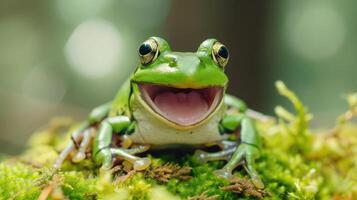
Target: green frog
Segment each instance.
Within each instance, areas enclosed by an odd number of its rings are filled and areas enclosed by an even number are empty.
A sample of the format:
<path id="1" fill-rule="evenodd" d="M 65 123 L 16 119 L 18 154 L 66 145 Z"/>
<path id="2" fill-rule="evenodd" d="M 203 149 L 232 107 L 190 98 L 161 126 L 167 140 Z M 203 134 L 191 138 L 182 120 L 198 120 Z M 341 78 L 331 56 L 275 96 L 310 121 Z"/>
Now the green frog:
<path id="1" fill-rule="evenodd" d="M 139 46 L 138 51 L 140 62 L 130 78 L 122 85 L 113 101 L 104 104 L 92 110 L 88 117 L 72 134 L 72 140 L 59 156 L 53 167 L 60 168 L 63 161 L 72 154 L 72 162 L 80 162 L 86 158 L 86 152 L 88 148 L 92 149 L 92 159 L 105 170 L 111 169 L 118 159 L 131 163 L 133 169 L 138 171 L 147 169 L 151 163 L 150 158 L 136 156 L 152 149 L 176 148 L 180 151 L 184 148 L 195 148 L 194 158 L 203 163 L 214 160 L 226 160 L 227 162 L 223 168 L 215 171 L 216 175 L 223 178 L 232 178 L 232 172 L 238 165 L 243 164 L 244 168 L 251 178 L 256 187 L 263 189 L 264 185 L 254 167 L 255 159 L 259 156 L 261 141 L 253 120 L 247 113 L 248 108 L 243 101 L 226 93 L 228 81 L 225 71 L 230 56 L 227 47 L 215 39 L 208 39 L 201 43 L 196 52 L 178 52 L 172 51 L 167 41 L 159 37 L 150 37 Z M 216 152 L 208 152 L 201 150 L 205 147 L 216 145 L 220 150 Z M 230 138 L 236 138 L 233 142 Z"/>

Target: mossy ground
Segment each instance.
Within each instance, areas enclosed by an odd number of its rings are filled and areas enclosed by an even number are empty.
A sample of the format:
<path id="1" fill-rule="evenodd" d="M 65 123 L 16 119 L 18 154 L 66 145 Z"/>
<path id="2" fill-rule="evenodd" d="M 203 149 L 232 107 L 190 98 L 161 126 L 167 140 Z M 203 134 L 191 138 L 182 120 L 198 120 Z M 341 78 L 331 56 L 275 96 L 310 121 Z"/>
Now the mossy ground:
<path id="1" fill-rule="evenodd" d="M 357 94 L 348 97 L 349 110 L 340 116 L 335 128 L 323 131 L 316 131 L 308 129 L 308 122 L 312 117 L 296 96 L 279 81 L 277 85 L 279 93 L 286 97 L 293 103 L 295 111 L 294 115 L 278 105 L 275 120 L 265 122 L 257 121 L 257 126 L 263 139 L 263 145 L 261 156 L 256 162 L 256 168 L 265 184 L 265 190 L 258 190 L 252 186 L 243 168 L 238 168 L 235 173 L 238 178 L 231 182 L 218 178 L 212 174 L 214 170 L 220 168 L 224 165 L 224 161 L 217 161 L 204 164 L 199 164 L 190 154 L 184 155 L 177 155 L 173 153 L 162 153 L 151 157 L 153 164 L 151 168 L 144 172 L 137 172 L 131 171 L 129 166 L 122 165 L 113 169 L 111 173 L 100 171 L 89 158 L 80 164 L 73 164 L 69 161 L 65 162 L 61 171 L 53 170 L 52 165 L 58 153 L 69 140 L 68 133 L 72 122 L 62 118 L 53 120 L 48 127 L 34 134 L 29 143 L 29 147 L 23 154 L 16 157 L 2 158 L 0 165 L 0 199 L 74 199 L 141 199 L 163 199 L 167 200 L 176 199 L 208 200 L 217 199 L 350 199 L 357 199 L 357 126 L 349 121 L 357 114 Z"/>

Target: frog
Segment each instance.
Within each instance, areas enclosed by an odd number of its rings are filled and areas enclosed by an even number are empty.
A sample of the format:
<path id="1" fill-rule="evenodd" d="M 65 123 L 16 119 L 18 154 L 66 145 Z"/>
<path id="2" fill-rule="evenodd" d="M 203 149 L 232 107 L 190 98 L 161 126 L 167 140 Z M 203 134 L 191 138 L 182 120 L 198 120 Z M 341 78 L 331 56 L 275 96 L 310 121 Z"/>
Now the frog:
<path id="1" fill-rule="evenodd" d="M 228 48 L 222 43 L 215 39 L 207 39 L 200 44 L 196 52 L 184 52 L 172 51 L 167 41 L 162 38 L 153 36 L 144 41 L 138 48 L 138 64 L 131 76 L 123 83 L 113 100 L 93 109 L 85 120 L 71 133 L 71 140 L 58 157 L 54 165 L 55 169 L 60 169 L 63 162 L 70 156 L 73 163 L 79 163 L 88 157 L 86 151 L 90 148 L 92 152 L 90 156 L 102 170 L 111 170 L 118 159 L 130 164 L 135 171 L 142 171 L 148 169 L 152 163 L 148 156 L 139 156 L 152 149 L 176 148 L 180 151 L 186 148 L 194 148 L 193 157 L 200 163 L 204 163 L 217 160 L 226 160 L 225 166 L 213 172 L 219 177 L 227 179 L 234 177 L 233 172 L 241 164 L 257 188 L 264 188 L 264 184 L 255 168 L 256 159 L 260 156 L 262 143 L 253 118 L 248 113 L 249 109 L 244 101 L 227 93 L 228 77 L 225 72 L 230 56 Z M 217 146 L 215 152 L 206 151 L 205 147 Z"/>

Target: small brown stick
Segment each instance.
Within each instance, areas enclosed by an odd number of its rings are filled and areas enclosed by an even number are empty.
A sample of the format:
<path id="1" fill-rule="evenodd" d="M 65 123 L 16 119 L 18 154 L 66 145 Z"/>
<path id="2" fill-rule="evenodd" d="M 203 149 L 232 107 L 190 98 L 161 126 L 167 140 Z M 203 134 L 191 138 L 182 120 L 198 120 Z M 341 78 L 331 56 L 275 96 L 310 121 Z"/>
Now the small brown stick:
<path id="1" fill-rule="evenodd" d="M 57 187 L 60 183 L 61 181 L 59 176 L 58 175 L 54 175 L 51 182 L 50 183 L 47 187 L 43 189 L 38 199 L 39 200 L 46 200 L 50 195 Z"/>

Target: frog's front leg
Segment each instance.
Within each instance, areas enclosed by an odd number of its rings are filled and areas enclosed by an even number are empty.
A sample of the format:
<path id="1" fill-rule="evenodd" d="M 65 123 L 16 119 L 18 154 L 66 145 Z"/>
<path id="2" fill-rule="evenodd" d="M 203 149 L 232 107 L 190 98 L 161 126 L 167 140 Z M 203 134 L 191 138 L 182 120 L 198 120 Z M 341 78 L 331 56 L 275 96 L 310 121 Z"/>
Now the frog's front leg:
<path id="1" fill-rule="evenodd" d="M 93 128 L 91 127 L 95 124 L 98 123 L 106 117 L 110 109 L 112 102 L 107 103 L 99 106 L 92 110 L 87 120 L 83 122 L 75 129 L 71 135 L 71 139 L 72 141 L 68 143 L 64 150 L 62 151 L 56 160 L 53 168 L 60 169 L 63 162 L 69 155 L 72 152 L 78 148 L 78 152 L 76 154 L 72 159 L 73 162 L 77 162 L 77 163 L 85 159 L 85 152 L 90 143 L 90 141 L 92 137 Z"/>
<path id="2" fill-rule="evenodd" d="M 221 169 L 216 171 L 215 174 L 221 177 L 228 178 L 232 177 L 232 172 L 240 163 L 244 162 L 244 167 L 247 172 L 251 177 L 254 184 L 257 188 L 263 188 L 264 185 L 254 167 L 255 160 L 259 155 L 260 148 L 261 144 L 260 138 L 257 132 L 253 121 L 248 117 L 244 114 L 236 114 L 232 115 L 228 115 L 222 120 L 221 125 L 228 131 L 232 131 L 236 130 L 241 125 L 240 139 L 240 143 L 233 154 L 231 158 L 225 166 Z"/>
<path id="3" fill-rule="evenodd" d="M 118 133 L 122 133 L 126 130 L 132 130 L 136 123 L 130 121 L 129 117 L 123 116 L 116 116 L 118 117 L 113 117 L 103 120 L 100 126 L 99 131 L 95 140 L 93 151 L 94 159 L 96 163 L 102 165 L 102 169 L 110 169 L 113 165 L 113 156 L 118 156 L 129 162 L 133 164 L 134 170 L 143 170 L 150 166 L 151 162 L 149 158 L 142 158 L 135 156 L 128 151 L 124 149 L 111 147 L 112 140 L 112 136 L 113 132 Z"/>
<path id="4" fill-rule="evenodd" d="M 68 143 L 68 144 L 65 148 L 60 154 L 56 160 L 54 164 L 54 168 L 56 169 L 60 169 L 63 162 L 68 156 L 71 152 L 75 150 L 77 144 L 83 136 L 90 137 L 88 127 L 89 129 L 90 125 L 88 122 L 82 122 L 71 135 L 71 137 L 72 141 Z M 79 157 L 83 155 L 79 155 L 79 154 L 83 154 L 85 156 L 84 152 L 83 148 L 84 149 L 86 144 L 82 144 L 81 143 L 80 148 L 83 152 L 79 151 L 75 157 L 73 157 L 74 161 L 78 161 Z M 87 140 L 87 138 L 82 138 L 85 140 Z M 88 140 L 90 139 L 89 137 Z"/>

